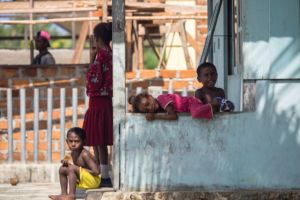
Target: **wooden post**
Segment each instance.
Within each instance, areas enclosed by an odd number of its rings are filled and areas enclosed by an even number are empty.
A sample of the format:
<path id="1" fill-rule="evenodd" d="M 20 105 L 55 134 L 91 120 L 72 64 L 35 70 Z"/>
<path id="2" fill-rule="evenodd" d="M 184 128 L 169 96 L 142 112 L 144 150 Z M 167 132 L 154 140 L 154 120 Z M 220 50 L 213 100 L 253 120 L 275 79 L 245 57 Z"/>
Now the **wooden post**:
<path id="1" fill-rule="evenodd" d="M 77 22 L 73 21 L 71 23 L 72 39 L 72 48 L 75 49 L 76 41 L 76 23 Z M 72 17 L 74 17 L 75 19 L 76 15 L 75 12 L 72 12 Z M 73 6 L 74 8 L 74 3 Z"/>
<path id="2" fill-rule="evenodd" d="M 113 38 L 112 42 L 113 50 L 113 89 L 114 93 L 113 100 L 113 119 L 114 135 L 113 158 L 113 173 L 114 179 L 113 181 L 114 189 L 119 190 L 122 182 L 120 174 L 122 173 L 121 170 L 125 167 L 121 167 L 122 162 L 120 161 L 121 153 L 125 149 L 121 149 L 121 145 L 124 140 L 120 139 L 122 131 L 124 134 L 125 126 L 126 102 L 125 77 L 125 65 L 126 61 L 125 48 L 125 40 L 124 27 L 125 25 L 124 0 L 115 0 L 112 2 L 113 12 Z"/>
<path id="3" fill-rule="evenodd" d="M 138 61 L 138 67 L 139 69 L 143 69 L 144 67 L 144 43 L 145 29 L 142 24 L 139 24 L 138 27 L 138 56 L 139 54 Z"/>
<path id="4" fill-rule="evenodd" d="M 80 34 L 80 36 L 76 44 L 76 48 L 75 48 L 72 60 L 72 64 L 75 64 L 80 62 L 81 56 L 84 46 L 88 32 L 89 28 L 89 22 L 83 22 Z"/>
<path id="5" fill-rule="evenodd" d="M 33 64 L 34 55 L 34 51 L 33 36 L 33 24 L 30 24 L 29 26 L 29 30 L 30 34 L 29 32 L 30 41 L 29 39 L 30 43 L 30 64 Z M 30 6 L 33 10 L 34 6 L 34 0 L 30 0 Z M 31 11 L 29 18 L 30 16 L 30 20 L 33 20 L 33 14 Z"/>
<path id="6" fill-rule="evenodd" d="M 34 44 L 33 40 L 30 40 L 30 64 L 32 65 L 33 64 L 34 56 Z"/>
<path id="7" fill-rule="evenodd" d="M 107 0 L 102 0 L 102 10 L 103 14 L 102 18 L 102 22 L 107 22 L 107 15 L 108 17 L 107 8 L 108 8 L 107 4 Z"/>
<path id="8" fill-rule="evenodd" d="M 30 24 L 29 26 L 29 30 L 30 34 L 29 32 L 30 40 L 31 42 L 33 39 L 33 24 Z M 29 1 L 31 9 L 35 8 L 34 7 L 34 0 L 31 0 Z M 29 15 L 30 21 L 33 20 L 33 14 L 32 11 Z"/>
<path id="9" fill-rule="evenodd" d="M 132 20 L 127 20 L 126 23 L 126 71 L 128 71 L 132 70 L 132 50 L 133 46 L 131 45 L 133 45 L 132 36 Z M 132 13 L 128 13 L 126 14 L 132 16 Z"/>
<path id="10" fill-rule="evenodd" d="M 132 41 L 134 46 L 133 47 L 134 53 L 133 51 L 132 58 L 132 70 L 134 70 L 138 68 L 138 59 L 139 57 L 138 52 L 139 54 L 138 49 L 138 27 L 136 19 L 135 21 L 133 21 L 132 31 L 133 35 L 133 41 Z"/>
<path id="11" fill-rule="evenodd" d="M 193 69 L 192 64 L 188 50 L 187 43 L 187 39 L 186 32 L 185 28 L 184 23 L 185 22 L 181 21 L 179 23 L 179 34 L 182 45 L 182 46 L 184 53 L 186 64 L 188 69 Z"/>

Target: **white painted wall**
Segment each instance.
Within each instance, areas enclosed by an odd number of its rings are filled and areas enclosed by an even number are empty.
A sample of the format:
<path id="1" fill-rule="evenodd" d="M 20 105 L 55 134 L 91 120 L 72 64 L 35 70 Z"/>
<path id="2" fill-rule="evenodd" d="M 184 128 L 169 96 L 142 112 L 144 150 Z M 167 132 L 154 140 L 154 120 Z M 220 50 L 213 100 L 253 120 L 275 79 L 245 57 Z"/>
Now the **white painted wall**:
<path id="1" fill-rule="evenodd" d="M 188 190 L 202 187 L 211 189 L 216 188 L 282 188 L 300 188 L 300 128 L 299 124 L 300 118 L 300 95 L 299 90 L 300 82 L 287 81 L 278 83 L 273 81 L 257 81 L 257 90 L 256 100 L 257 108 L 256 112 L 220 114 L 210 121 L 197 119 L 193 119 L 189 116 L 180 116 L 178 121 L 161 121 L 147 122 L 142 114 L 127 115 L 126 131 L 121 133 L 121 184 L 123 190 L 171 190 L 175 189 Z"/>

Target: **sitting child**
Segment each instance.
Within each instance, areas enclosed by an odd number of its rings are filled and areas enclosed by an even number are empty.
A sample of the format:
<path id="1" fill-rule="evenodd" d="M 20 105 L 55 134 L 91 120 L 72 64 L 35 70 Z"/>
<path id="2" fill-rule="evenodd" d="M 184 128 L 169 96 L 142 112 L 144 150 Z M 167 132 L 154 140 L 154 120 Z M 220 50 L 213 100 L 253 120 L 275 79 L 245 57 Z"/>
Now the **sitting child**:
<path id="1" fill-rule="evenodd" d="M 197 118 L 210 119 L 213 117 L 213 110 L 220 107 L 217 101 L 212 103 L 204 104 L 198 99 L 194 97 L 183 97 L 176 94 L 167 94 L 159 95 L 156 100 L 153 96 L 146 93 L 142 93 L 135 96 L 129 97 L 129 103 L 132 104 L 133 112 L 146 113 L 146 119 L 150 121 L 157 119 L 166 120 L 177 120 L 178 118 L 177 113 L 190 112 L 193 118 Z M 161 115 L 155 114 L 156 113 L 163 112 L 167 114 Z"/>
<path id="2" fill-rule="evenodd" d="M 226 99 L 225 98 L 225 93 L 223 89 L 221 88 L 215 87 L 215 85 L 217 81 L 218 76 L 217 71 L 215 66 L 211 63 L 206 62 L 198 66 L 197 71 L 197 77 L 198 81 L 202 83 L 203 87 L 199 89 L 197 89 L 195 93 L 195 97 L 199 99 L 204 103 L 211 103 L 218 104 L 221 106 L 215 110 L 213 111 L 217 112 L 219 111 L 222 112 L 230 112 L 234 110 L 234 104 L 230 101 Z"/>
<path id="3" fill-rule="evenodd" d="M 83 148 L 85 140 L 85 133 L 83 129 L 76 127 L 70 129 L 67 133 L 67 137 L 66 141 L 68 146 L 71 151 L 71 156 L 67 156 L 61 161 L 62 165 L 59 170 L 59 176 L 61 188 L 61 195 L 49 195 L 49 199 L 60 200 L 64 200 L 75 199 L 75 194 L 76 188 L 89 189 L 98 188 L 100 184 L 100 176 L 99 178 L 100 170 L 98 165 L 97 165 L 89 151 Z M 69 187 L 69 194 L 68 191 L 68 185 Z M 73 165 L 71 162 L 72 159 Z"/>

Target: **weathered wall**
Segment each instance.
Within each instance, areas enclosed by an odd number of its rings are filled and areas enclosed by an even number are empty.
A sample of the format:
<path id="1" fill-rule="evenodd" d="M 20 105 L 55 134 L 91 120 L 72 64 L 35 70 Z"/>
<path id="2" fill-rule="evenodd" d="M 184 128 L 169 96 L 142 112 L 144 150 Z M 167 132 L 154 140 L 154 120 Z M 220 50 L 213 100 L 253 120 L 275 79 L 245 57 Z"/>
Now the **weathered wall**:
<path id="1" fill-rule="evenodd" d="M 241 64 L 245 85 L 251 84 L 247 101 L 254 103 L 249 112 L 244 112 L 228 114 L 220 114 L 210 121 L 193 119 L 189 116 L 180 116 L 178 122 L 164 121 L 147 122 L 143 115 L 127 115 L 126 128 L 121 134 L 121 187 L 125 190 L 160 190 L 193 189 L 202 187 L 211 188 L 299 188 L 300 184 L 299 158 L 300 154 L 300 111 L 299 74 L 300 70 L 299 47 L 299 13 L 300 5 L 298 0 L 289 0 L 285 1 L 275 0 L 246 0 L 241 2 L 243 7 L 242 35 L 243 59 Z"/>
<path id="2" fill-rule="evenodd" d="M 178 121 L 161 121 L 147 122 L 143 115 L 136 114 L 127 116 L 126 130 L 121 133 L 121 186 L 126 190 L 150 190 L 155 191 L 159 190 L 190 189 L 202 187 L 213 188 L 219 187 L 244 188 L 300 188 L 299 158 L 300 154 L 300 128 L 299 124 L 300 118 L 300 105 L 296 102 L 300 102 L 300 94 L 295 92 L 299 88 L 300 83 L 265 81 L 258 81 L 256 85 L 256 100 L 257 108 L 255 112 L 247 112 L 217 115 L 210 121 L 197 119 L 193 119 L 189 116 L 180 116 Z"/>

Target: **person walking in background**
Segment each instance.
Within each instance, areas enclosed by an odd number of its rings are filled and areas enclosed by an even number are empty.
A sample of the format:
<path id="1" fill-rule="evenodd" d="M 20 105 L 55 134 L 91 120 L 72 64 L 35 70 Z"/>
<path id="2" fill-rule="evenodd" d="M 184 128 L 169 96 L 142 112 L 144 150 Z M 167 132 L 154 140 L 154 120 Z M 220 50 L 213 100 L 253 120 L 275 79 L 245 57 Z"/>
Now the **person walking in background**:
<path id="1" fill-rule="evenodd" d="M 89 106 L 84 118 L 83 127 L 87 135 L 86 146 L 93 146 L 96 162 L 100 164 L 101 174 L 101 187 L 112 187 L 112 183 L 109 175 L 108 152 L 108 145 L 113 145 L 113 122 L 112 97 L 113 93 L 112 88 L 112 51 L 110 45 L 112 38 L 112 23 L 100 23 L 93 29 L 96 47 L 93 50 L 93 54 L 94 62 L 91 64 L 86 76 L 87 85 L 86 87 L 89 98 Z"/>
<path id="2" fill-rule="evenodd" d="M 48 47 L 50 47 L 50 41 L 51 37 L 49 33 L 47 31 L 43 30 L 42 30 L 38 32 L 35 38 L 35 46 L 39 53 L 34 59 L 33 62 L 34 65 L 53 65 L 55 64 L 55 60 L 51 53 L 48 51 Z"/>

